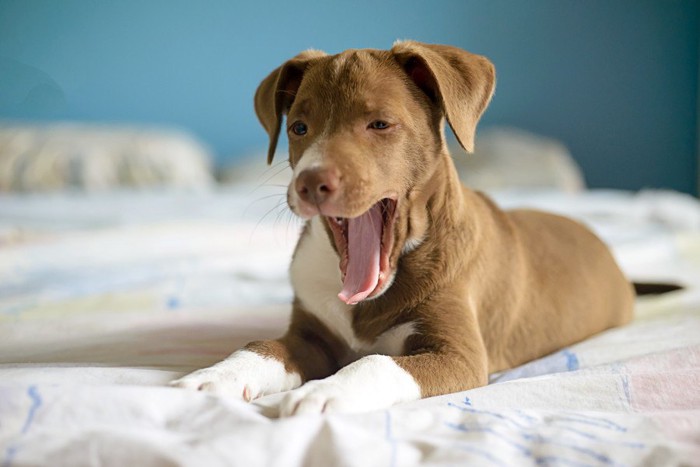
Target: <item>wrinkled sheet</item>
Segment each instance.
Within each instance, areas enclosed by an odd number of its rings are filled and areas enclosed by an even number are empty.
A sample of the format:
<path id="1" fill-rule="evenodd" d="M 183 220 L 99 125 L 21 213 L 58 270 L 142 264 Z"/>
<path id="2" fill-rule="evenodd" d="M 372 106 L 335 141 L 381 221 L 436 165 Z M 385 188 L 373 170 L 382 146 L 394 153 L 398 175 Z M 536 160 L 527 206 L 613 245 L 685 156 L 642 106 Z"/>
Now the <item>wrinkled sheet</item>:
<path id="1" fill-rule="evenodd" d="M 623 268 L 635 280 L 678 280 L 688 286 L 681 292 L 638 300 L 634 323 L 608 331 L 533 362 L 491 377 L 490 386 L 401 405 L 368 414 L 276 418 L 276 394 L 248 404 L 221 397 L 166 387 L 168 381 L 194 369 L 214 363 L 250 340 L 279 336 L 285 328 L 291 293 L 286 272 L 300 225 L 283 208 L 283 189 L 237 186 L 229 189 L 198 192 L 134 192 L 0 197 L 0 466 L 30 465 L 241 465 L 319 466 L 490 465 L 700 465 L 700 205 L 695 199 L 668 192 L 590 192 L 580 195 L 523 192 L 495 194 L 502 205 L 539 207 L 573 216 L 592 226 L 612 247 Z"/>

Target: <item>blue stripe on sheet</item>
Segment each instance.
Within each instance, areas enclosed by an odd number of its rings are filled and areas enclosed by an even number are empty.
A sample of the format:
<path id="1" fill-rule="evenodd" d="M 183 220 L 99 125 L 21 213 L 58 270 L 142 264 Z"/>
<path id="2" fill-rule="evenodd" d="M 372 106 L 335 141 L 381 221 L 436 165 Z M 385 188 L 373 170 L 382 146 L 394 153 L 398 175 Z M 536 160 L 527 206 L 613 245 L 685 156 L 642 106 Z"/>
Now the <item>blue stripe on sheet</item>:
<path id="1" fill-rule="evenodd" d="M 29 408 L 23 425 L 21 430 L 20 435 L 26 434 L 30 428 L 34 420 L 37 411 L 42 405 L 43 401 L 36 386 L 33 385 L 28 387 L 27 394 L 31 400 L 31 404 Z M 18 444 L 15 442 L 6 449 L 5 455 L 1 465 L 3 467 L 10 467 L 12 464 L 19 449 Z"/>
<path id="2" fill-rule="evenodd" d="M 511 370 L 509 370 L 497 375 L 492 375 L 490 383 L 503 382 L 523 378 L 533 377 L 542 375 L 574 371 L 580 369 L 580 363 L 577 354 L 568 348 L 555 353 L 527 363 Z"/>

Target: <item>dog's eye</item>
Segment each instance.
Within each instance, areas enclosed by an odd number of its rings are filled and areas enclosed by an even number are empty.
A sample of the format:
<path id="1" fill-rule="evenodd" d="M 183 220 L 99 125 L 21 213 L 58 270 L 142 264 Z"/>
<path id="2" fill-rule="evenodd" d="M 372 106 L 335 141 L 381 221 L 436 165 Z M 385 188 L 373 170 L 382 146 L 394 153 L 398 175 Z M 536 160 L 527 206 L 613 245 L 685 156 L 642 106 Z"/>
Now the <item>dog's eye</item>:
<path id="1" fill-rule="evenodd" d="M 388 129 L 390 125 L 385 121 L 380 120 L 376 120 L 371 122 L 368 126 L 369 129 L 379 130 L 383 130 Z"/>
<path id="2" fill-rule="evenodd" d="M 306 124 L 300 121 L 295 121 L 291 126 L 291 130 L 295 135 L 302 136 L 306 134 L 308 130 L 308 128 Z"/>

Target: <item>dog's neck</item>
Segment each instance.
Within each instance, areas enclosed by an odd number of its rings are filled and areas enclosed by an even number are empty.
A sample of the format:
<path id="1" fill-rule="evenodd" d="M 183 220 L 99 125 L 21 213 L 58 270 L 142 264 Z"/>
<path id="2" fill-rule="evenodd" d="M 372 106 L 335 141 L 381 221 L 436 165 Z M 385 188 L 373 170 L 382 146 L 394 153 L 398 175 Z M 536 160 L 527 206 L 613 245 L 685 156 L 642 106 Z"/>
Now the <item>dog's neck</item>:
<path id="1" fill-rule="evenodd" d="M 436 228 L 451 230 L 463 226 L 467 220 L 464 204 L 463 187 L 460 181 L 452 159 L 447 150 L 443 150 L 419 188 L 409 194 L 410 203 L 409 214 L 411 230 L 410 237 L 427 238 L 440 232 L 435 232 Z M 433 248 L 440 248 L 444 246 L 439 242 L 423 242 L 422 247 Z"/>
<path id="2" fill-rule="evenodd" d="M 454 260 L 461 255 L 455 255 L 455 251 L 465 251 L 476 230 L 473 220 L 469 218 L 461 184 L 450 155 L 444 150 L 434 165 L 433 170 L 411 197 L 410 222 L 412 233 L 421 235 L 426 240 L 410 251 L 402 253 L 399 259 L 395 281 L 383 297 L 359 305 L 361 309 L 378 307 L 377 311 L 391 303 L 409 303 L 413 306 L 427 298 L 446 281 L 452 281 L 460 267 L 460 262 Z"/>
<path id="3" fill-rule="evenodd" d="M 466 219 L 463 191 L 464 188 L 460 180 L 450 154 L 446 150 L 441 155 L 438 163 L 435 167 L 429 183 L 433 190 L 433 193 L 428 201 L 427 206 L 432 216 L 435 216 L 435 222 L 442 222 L 444 227 L 457 227 L 463 225 Z"/>

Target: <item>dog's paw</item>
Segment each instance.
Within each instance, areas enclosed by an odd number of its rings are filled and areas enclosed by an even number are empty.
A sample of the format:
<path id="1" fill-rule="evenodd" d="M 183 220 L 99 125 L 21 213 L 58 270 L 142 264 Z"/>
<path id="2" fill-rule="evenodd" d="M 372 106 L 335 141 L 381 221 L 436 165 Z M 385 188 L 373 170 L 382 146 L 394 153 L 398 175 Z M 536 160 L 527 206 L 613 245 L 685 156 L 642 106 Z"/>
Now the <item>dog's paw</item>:
<path id="1" fill-rule="evenodd" d="M 174 381 L 170 382 L 170 386 L 207 392 L 248 401 L 250 401 L 260 396 L 260 389 L 247 375 L 235 373 L 214 366 L 212 367 L 198 370 Z"/>
<path id="2" fill-rule="evenodd" d="M 341 369 L 335 374 L 322 380 L 310 381 L 300 388 L 285 395 L 280 405 L 280 416 L 285 417 L 294 415 L 330 413 L 336 412 L 353 413 L 387 408 L 396 403 L 416 400 L 421 397 L 421 390 L 413 377 L 402 368 L 389 356 L 371 355 L 362 358 Z"/>
<path id="3" fill-rule="evenodd" d="M 368 409 L 363 404 L 361 398 L 356 397 L 341 385 L 327 380 L 310 381 L 300 388 L 286 394 L 280 404 L 280 417 L 286 417 L 297 415 L 306 415 L 328 413 L 343 413 L 360 412 Z"/>
<path id="4" fill-rule="evenodd" d="M 288 373 L 281 362 L 271 358 L 261 356 L 254 352 L 242 350 L 236 352 L 225 360 L 211 367 L 198 370 L 170 383 L 170 386 L 195 390 L 209 392 L 246 401 L 250 401 L 262 396 L 295 388 L 301 384 L 301 379 L 297 373 Z"/>

